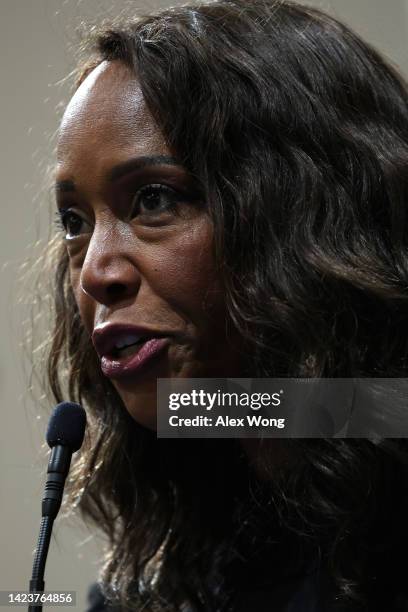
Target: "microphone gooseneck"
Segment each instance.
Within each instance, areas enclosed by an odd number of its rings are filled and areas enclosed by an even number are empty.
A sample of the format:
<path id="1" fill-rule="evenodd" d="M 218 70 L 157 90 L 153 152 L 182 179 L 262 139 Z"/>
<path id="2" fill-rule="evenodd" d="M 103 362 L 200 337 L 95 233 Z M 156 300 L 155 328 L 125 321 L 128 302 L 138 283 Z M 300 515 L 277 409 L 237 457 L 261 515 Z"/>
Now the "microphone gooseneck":
<path id="1" fill-rule="evenodd" d="M 38 541 L 33 564 L 32 574 L 29 586 L 30 592 L 44 592 L 44 578 L 45 567 L 50 541 L 53 524 L 61 505 L 66 477 L 70 467 L 72 453 L 80 449 L 83 441 L 86 424 L 86 414 L 84 409 L 78 404 L 71 402 L 62 402 L 56 406 L 52 414 L 47 428 L 46 439 L 51 451 L 47 471 L 47 477 L 42 502 L 42 516 Z M 28 612 L 42 612 L 42 604 L 28 606 Z"/>

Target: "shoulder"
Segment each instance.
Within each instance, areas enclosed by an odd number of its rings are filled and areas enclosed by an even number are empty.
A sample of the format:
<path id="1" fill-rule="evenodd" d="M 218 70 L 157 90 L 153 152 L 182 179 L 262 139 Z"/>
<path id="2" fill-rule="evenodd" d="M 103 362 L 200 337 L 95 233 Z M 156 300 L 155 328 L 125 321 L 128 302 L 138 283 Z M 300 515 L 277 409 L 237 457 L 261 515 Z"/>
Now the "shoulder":
<path id="1" fill-rule="evenodd" d="M 340 606 L 340 602 L 335 601 L 333 584 L 326 570 L 313 564 L 306 573 L 285 578 L 264 580 L 256 585 L 252 580 L 237 590 L 233 612 L 270 612 L 273 606 L 274 612 L 334 612 L 346 612 L 346 608 Z"/>
<path id="2" fill-rule="evenodd" d="M 106 601 L 102 592 L 101 587 L 99 583 L 93 583 L 88 590 L 87 601 L 88 606 L 85 612 L 120 612 L 121 608 L 118 606 L 109 605 Z"/>
<path id="3" fill-rule="evenodd" d="M 325 574 L 320 572 L 313 572 L 308 574 L 301 579 L 285 581 L 271 588 L 270 585 L 248 586 L 248 589 L 242 587 L 237 593 L 233 612 L 270 612 L 272 603 L 276 612 L 333 612 L 329 603 L 330 595 L 330 589 Z M 88 590 L 88 607 L 85 612 L 121 612 L 120 606 L 109 605 L 104 598 L 100 584 L 94 582 Z M 337 607 L 338 612 L 342 610 Z"/>

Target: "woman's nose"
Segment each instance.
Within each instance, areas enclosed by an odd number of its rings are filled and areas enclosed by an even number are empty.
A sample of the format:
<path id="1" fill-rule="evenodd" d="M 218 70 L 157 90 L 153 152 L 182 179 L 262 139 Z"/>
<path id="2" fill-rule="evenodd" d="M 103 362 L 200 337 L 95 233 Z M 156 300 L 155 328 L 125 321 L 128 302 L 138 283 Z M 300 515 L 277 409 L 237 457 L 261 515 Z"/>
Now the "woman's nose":
<path id="1" fill-rule="evenodd" d="M 127 236 L 123 236 L 124 232 L 112 229 L 99 229 L 95 227 L 82 268 L 80 278 L 81 290 L 98 302 L 107 306 L 119 301 L 125 300 L 137 294 L 140 284 L 140 274 L 134 259 L 134 253 L 131 249 L 132 243 Z"/>

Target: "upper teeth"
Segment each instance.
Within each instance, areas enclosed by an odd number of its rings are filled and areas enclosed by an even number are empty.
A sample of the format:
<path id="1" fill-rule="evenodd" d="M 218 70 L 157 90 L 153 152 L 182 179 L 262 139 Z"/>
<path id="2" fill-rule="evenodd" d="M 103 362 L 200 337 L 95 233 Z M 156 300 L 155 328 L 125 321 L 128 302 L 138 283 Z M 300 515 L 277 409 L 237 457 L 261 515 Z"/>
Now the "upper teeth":
<path id="1" fill-rule="evenodd" d="M 144 336 L 140 335 L 132 334 L 123 337 L 115 343 L 115 348 L 117 349 L 121 349 L 130 345 L 137 343 Z"/>

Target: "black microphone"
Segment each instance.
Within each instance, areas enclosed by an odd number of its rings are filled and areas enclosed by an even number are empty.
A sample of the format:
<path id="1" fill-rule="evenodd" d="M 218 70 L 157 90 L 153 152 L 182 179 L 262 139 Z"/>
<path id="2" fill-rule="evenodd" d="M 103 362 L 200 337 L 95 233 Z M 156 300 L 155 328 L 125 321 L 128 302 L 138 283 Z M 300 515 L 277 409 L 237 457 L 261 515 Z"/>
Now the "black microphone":
<path id="1" fill-rule="evenodd" d="M 42 503 L 42 516 L 38 541 L 33 564 L 32 575 L 29 586 L 30 593 L 42 593 L 45 587 L 44 578 L 45 567 L 53 524 L 61 505 L 66 477 L 70 467 L 72 453 L 80 449 L 83 441 L 86 424 L 86 414 L 84 409 L 78 404 L 71 402 L 62 402 L 56 406 L 52 414 L 47 428 L 46 439 L 51 449 L 47 472 L 47 478 Z M 42 604 L 28 606 L 28 612 L 42 612 Z"/>

